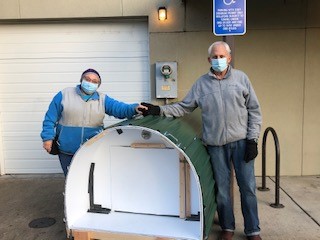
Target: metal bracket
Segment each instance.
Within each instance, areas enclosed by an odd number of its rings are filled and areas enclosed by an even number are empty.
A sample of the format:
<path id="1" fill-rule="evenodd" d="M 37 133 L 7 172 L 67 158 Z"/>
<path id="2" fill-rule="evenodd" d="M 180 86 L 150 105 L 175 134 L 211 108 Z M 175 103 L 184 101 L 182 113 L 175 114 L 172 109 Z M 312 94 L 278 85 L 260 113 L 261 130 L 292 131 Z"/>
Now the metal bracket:
<path id="1" fill-rule="evenodd" d="M 98 204 L 94 204 L 94 171 L 95 163 L 91 163 L 89 175 L 89 179 L 88 190 L 90 202 L 90 209 L 88 209 L 88 212 L 101 213 L 105 214 L 109 214 L 111 210 L 112 209 L 106 208 L 102 208 L 102 206 Z"/>

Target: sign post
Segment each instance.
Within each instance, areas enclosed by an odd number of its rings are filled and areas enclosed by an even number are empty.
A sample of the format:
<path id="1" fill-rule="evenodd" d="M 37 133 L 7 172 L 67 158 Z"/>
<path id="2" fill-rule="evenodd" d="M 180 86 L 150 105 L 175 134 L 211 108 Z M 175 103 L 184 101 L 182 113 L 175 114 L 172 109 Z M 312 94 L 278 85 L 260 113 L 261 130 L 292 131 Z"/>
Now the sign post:
<path id="1" fill-rule="evenodd" d="M 234 39 L 234 35 L 244 35 L 246 32 L 246 0 L 213 0 L 213 33 L 217 36 L 223 36 L 223 41 L 227 43 L 230 47 L 232 53 L 232 57 L 231 66 L 234 67 L 235 49 Z M 232 169 L 230 175 L 230 193 L 232 202 L 232 206 L 234 206 L 234 168 L 232 165 Z"/>

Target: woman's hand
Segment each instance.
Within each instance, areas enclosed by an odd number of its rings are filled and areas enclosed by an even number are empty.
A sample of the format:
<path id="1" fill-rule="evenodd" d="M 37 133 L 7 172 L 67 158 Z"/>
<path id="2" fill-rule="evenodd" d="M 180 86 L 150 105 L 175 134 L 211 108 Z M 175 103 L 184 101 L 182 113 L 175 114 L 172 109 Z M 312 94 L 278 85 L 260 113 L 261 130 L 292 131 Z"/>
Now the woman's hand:
<path id="1" fill-rule="evenodd" d="M 147 107 L 140 104 L 135 108 L 135 109 L 137 113 L 142 115 L 144 112 L 148 110 L 148 108 Z"/>
<path id="2" fill-rule="evenodd" d="M 50 153 L 52 146 L 53 140 L 46 140 L 48 141 L 44 141 L 43 144 L 43 148 L 49 153 Z"/>

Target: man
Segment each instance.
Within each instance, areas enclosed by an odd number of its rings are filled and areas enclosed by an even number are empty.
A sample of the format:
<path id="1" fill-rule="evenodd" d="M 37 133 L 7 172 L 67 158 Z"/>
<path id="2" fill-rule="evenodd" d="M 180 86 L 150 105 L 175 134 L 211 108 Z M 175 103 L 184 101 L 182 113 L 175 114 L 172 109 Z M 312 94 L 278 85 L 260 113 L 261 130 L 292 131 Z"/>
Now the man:
<path id="1" fill-rule="evenodd" d="M 235 222 L 232 204 L 232 200 L 230 196 L 231 166 L 233 164 L 240 191 L 242 212 L 244 219 L 244 231 L 248 240 L 257 240 L 261 239 L 257 206 L 257 201 L 255 191 L 256 185 L 254 173 L 254 158 L 258 155 L 257 142 L 260 132 L 262 119 L 259 102 L 252 86 L 246 74 L 241 71 L 234 69 L 230 66 L 231 58 L 231 50 L 227 43 L 219 41 L 212 44 L 208 50 L 208 61 L 211 65 L 210 71 L 198 79 L 184 99 L 180 102 L 159 107 L 148 103 L 141 103 L 149 109 L 144 111 L 144 115 L 163 115 L 169 117 L 180 117 L 193 111 L 198 107 L 201 109 L 203 130 L 203 139 L 204 143 L 207 147 L 212 163 L 217 190 L 216 194 L 217 208 L 220 225 L 222 229 L 221 239 L 226 240 L 231 240 L 234 234 L 235 226 Z"/>
<path id="2" fill-rule="evenodd" d="M 48 110 L 45 115 L 41 135 L 43 142 L 43 147 L 48 153 L 52 153 L 53 141 L 55 138 L 58 142 L 59 153 L 58 153 L 61 166 L 65 176 L 67 175 L 69 166 L 75 152 L 79 149 L 82 144 L 97 134 L 104 130 L 104 126 L 103 121 L 106 114 L 122 119 L 125 118 L 132 118 L 135 114 L 140 114 L 142 109 L 147 109 L 143 106 L 138 104 L 128 104 L 116 100 L 96 90 L 101 86 L 101 78 L 99 73 L 93 69 L 86 69 L 81 75 L 80 84 L 74 87 L 66 88 L 56 94 L 50 104 Z"/>

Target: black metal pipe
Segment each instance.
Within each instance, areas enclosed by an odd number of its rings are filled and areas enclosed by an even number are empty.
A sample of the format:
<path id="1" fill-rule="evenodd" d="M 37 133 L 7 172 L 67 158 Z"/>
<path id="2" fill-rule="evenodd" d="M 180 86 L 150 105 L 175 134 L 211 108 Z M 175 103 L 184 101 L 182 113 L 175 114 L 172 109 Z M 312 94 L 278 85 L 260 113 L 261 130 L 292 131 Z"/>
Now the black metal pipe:
<path id="1" fill-rule="evenodd" d="M 266 175 L 266 158 L 265 160 L 266 152 L 266 142 L 269 131 L 271 131 L 272 134 L 274 139 L 275 149 L 276 164 L 276 168 L 275 179 L 276 177 L 275 186 L 275 203 L 269 205 L 275 208 L 282 208 L 285 206 L 281 204 L 280 203 L 280 147 L 278 137 L 275 130 L 271 127 L 268 127 L 265 131 L 264 133 L 262 147 L 262 187 L 258 190 L 267 191 L 264 189 L 266 189 L 265 185 L 266 185 L 265 181 Z"/>
<path id="2" fill-rule="evenodd" d="M 264 191 L 269 191 L 270 189 L 266 187 L 266 143 L 267 135 L 269 131 L 269 129 L 267 128 L 264 133 L 263 137 L 262 146 L 262 186 L 257 188 L 259 189 L 257 190 Z"/>
<path id="3" fill-rule="evenodd" d="M 275 178 L 276 176 L 275 190 L 276 188 L 275 197 L 275 205 L 277 205 L 278 207 L 280 200 L 280 149 L 277 135 L 274 129 L 271 129 L 272 135 L 273 133 L 275 143 L 276 151 L 276 173 Z"/>

